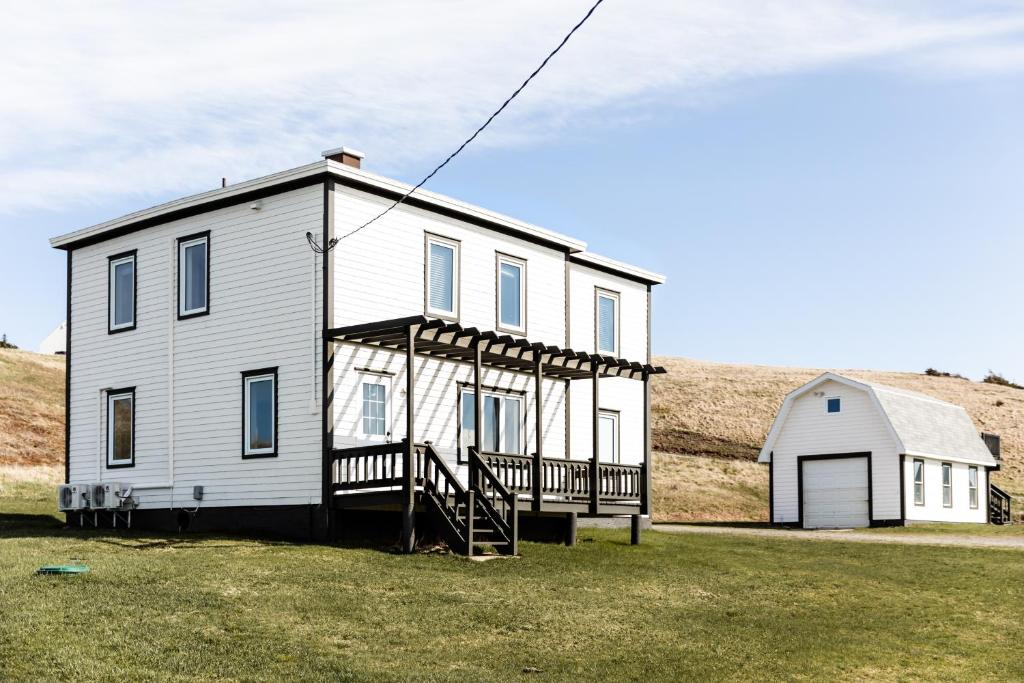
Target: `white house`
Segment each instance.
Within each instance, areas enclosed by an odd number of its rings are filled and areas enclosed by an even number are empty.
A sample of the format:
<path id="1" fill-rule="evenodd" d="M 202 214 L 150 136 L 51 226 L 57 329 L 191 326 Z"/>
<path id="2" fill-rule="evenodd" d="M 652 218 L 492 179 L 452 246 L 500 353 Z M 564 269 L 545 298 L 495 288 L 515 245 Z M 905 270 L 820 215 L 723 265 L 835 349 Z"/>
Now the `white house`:
<path id="1" fill-rule="evenodd" d="M 650 493 L 649 378 L 665 370 L 650 365 L 651 289 L 663 276 L 590 253 L 578 240 L 422 189 L 365 229 L 356 230 L 411 188 L 361 169 L 362 154 L 343 147 L 306 166 L 170 202 L 55 238 L 50 243 L 68 253 L 68 384 L 65 507 L 73 524 L 108 524 L 131 515 L 134 526 L 267 530 L 299 537 L 330 538 L 365 524 L 401 527 L 403 545 L 411 551 L 418 525 L 428 525 L 465 553 L 484 540 L 514 552 L 520 516 L 529 528 L 550 519 L 573 527 L 576 515 L 649 514 Z M 339 241 L 324 253 L 311 247 L 317 245 Z"/>
<path id="2" fill-rule="evenodd" d="M 38 352 L 42 354 L 52 355 L 65 353 L 66 339 L 66 322 L 61 324 L 50 333 L 41 343 Z"/>
<path id="3" fill-rule="evenodd" d="M 990 518 L 990 508 L 1000 523 L 1009 519 L 1009 498 L 989 482 L 989 473 L 999 468 L 997 444 L 990 450 L 963 408 L 917 393 L 827 373 L 786 395 L 758 459 L 769 466 L 770 522 L 812 528 L 883 526 L 926 521 L 986 523 Z M 991 443 L 998 444 L 998 437 L 986 435 Z"/>

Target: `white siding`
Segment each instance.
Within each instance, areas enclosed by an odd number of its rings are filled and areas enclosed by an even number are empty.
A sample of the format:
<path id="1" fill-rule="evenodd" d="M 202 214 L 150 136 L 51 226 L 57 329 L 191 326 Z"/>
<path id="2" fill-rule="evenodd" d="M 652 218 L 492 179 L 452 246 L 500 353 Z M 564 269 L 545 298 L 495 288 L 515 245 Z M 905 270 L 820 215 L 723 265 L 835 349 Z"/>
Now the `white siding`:
<path id="1" fill-rule="evenodd" d="M 883 415 L 866 391 L 829 381 L 794 399 L 773 449 L 773 473 L 774 523 L 796 523 L 799 518 L 797 456 L 870 451 L 873 501 L 872 515 L 875 520 L 896 519 L 900 518 L 899 483 L 899 446 L 891 434 Z M 840 397 L 842 404 L 841 413 L 826 414 L 825 397 Z M 823 392 L 825 396 L 815 396 L 815 392 Z"/>
<path id="2" fill-rule="evenodd" d="M 137 485 L 165 484 L 173 474 L 175 487 L 138 492 L 142 507 L 195 505 L 191 495 L 194 483 L 205 486 L 204 506 L 319 503 L 320 493 L 319 340 L 321 311 L 319 262 L 306 245 L 305 231 L 322 231 L 322 186 L 317 185 L 262 199 L 262 208 L 254 212 L 247 203 L 164 224 L 74 250 L 72 279 L 71 482 L 122 481 Z M 279 425 L 277 458 L 241 459 L 242 370 L 278 366 Z M 176 320 L 176 237 L 210 229 L 210 315 Z M 109 470 L 104 466 L 105 408 L 102 389 L 136 386 L 135 467 Z M 112 335 L 107 333 L 107 256 L 137 248 L 137 329 Z M 169 472 L 169 374 L 171 362 L 169 325 L 173 327 L 174 472 Z"/>
<path id="3" fill-rule="evenodd" d="M 569 268 L 570 320 L 569 347 L 577 351 L 596 352 L 596 288 L 619 293 L 619 356 L 631 361 L 648 362 L 648 294 L 646 285 L 599 271 L 580 264 L 570 263 Z M 620 415 L 620 461 L 624 464 L 641 464 L 643 460 L 644 417 L 643 412 L 643 386 L 641 381 L 622 378 L 602 378 L 599 387 L 599 403 L 601 409 L 618 411 Z M 571 445 L 573 459 L 587 459 L 593 456 L 593 405 L 592 382 L 588 380 L 576 380 L 571 383 L 570 393 Z"/>
<path id="4" fill-rule="evenodd" d="M 915 505 L 914 498 L 913 457 L 907 456 L 904 463 L 905 487 L 905 511 L 907 520 L 917 521 L 964 522 L 986 523 L 988 519 L 986 494 L 988 486 L 987 471 L 983 466 L 978 466 L 978 506 L 975 510 L 970 508 L 968 471 L 969 465 L 961 463 L 952 463 L 952 507 L 943 507 L 942 461 L 928 458 L 921 458 L 924 462 L 924 505 Z"/>

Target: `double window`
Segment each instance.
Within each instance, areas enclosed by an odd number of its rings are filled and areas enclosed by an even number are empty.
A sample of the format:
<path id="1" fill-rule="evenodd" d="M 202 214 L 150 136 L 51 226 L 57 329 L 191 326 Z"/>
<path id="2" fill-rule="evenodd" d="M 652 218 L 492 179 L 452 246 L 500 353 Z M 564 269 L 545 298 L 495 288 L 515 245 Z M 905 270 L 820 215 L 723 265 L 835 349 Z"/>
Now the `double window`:
<path id="1" fill-rule="evenodd" d="M 107 391 L 107 468 L 129 467 L 134 465 L 134 405 L 135 389 L 131 388 L 111 390 Z"/>
<path id="2" fill-rule="evenodd" d="M 108 257 L 108 333 L 114 333 L 134 329 L 136 325 L 136 250 Z"/>
<path id="3" fill-rule="evenodd" d="M 913 459 L 913 468 L 914 504 L 922 507 L 925 503 L 925 485 L 924 481 L 925 465 L 923 460 L 919 459 Z"/>
<path id="4" fill-rule="evenodd" d="M 427 233 L 426 237 L 425 298 L 425 310 L 428 315 L 456 320 L 459 315 L 459 242 Z"/>
<path id="5" fill-rule="evenodd" d="M 243 458 L 277 456 L 277 367 L 243 372 L 243 445 L 242 454 Z"/>
<path id="6" fill-rule="evenodd" d="M 498 330 L 521 334 L 525 334 L 526 326 L 526 261 L 500 253 L 497 256 L 497 310 Z"/>
<path id="7" fill-rule="evenodd" d="M 525 418 L 523 399 L 522 395 L 483 391 L 483 422 L 482 447 L 483 451 L 517 454 L 523 454 L 523 427 Z M 474 446 L 476 442 L 476 401 L 475 392 L 471 390 L 461 391 L 460 454 L 466 454 L 469 447 Z"/>
<path id="8" fill-rule="evenodd" d="M 209 311 L 209 277 L 210 271 L 209 248 L 210 235 L 209 231 L 178 239 L 178 319 L 207 314 Z"/>
<path id="9" fill-rule="evenodd" d="M 385 375 L 370 374 L 368 373 L 363 375 L 361 386 L 362 409 L 361 426 L 363 436 L 369 439 L 382 440 L 389 434 L 390 416 L 390 377 Z"/>
<path id="10" fill-rule="evenodd" d="M 596 346 L 598 353 L 619 356 L 619 293 L 598 288 L 595 295 L 596 321 Z"/>
<path id="11" fill-rule="evenodd" d="M 943 490 L 942 497 L 944 507 L 952 507 L 953 503 L 952 488 L 952 463 L 942 463 L 942 486 Z"/>
<path id="12" fill-rule="evenodd" d="M 978 467 L 974 466 L 969 466 L 968 471 L 969 503 L 971 509 L 977 509 L 979 505 L 978 476 Z"/>

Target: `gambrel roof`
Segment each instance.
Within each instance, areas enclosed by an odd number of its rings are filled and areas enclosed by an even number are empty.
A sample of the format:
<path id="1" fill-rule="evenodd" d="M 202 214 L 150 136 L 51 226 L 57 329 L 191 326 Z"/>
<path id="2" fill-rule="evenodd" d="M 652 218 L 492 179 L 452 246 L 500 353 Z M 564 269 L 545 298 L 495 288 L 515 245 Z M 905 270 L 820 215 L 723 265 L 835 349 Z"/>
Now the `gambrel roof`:
<path id="1" fill-rule="evenodd" d="M 964 408 L 923 394 L 866 381 L 851 379 L 829 371 L 787 395 L 776 417 L 759 457 L 759 462 L 767 462 L 793 402 L 798 397 L 827 381 L 832 381 L 867 392 L 887 422 L 891 432 L 904 454 L 991 466 L 997 464 Z"/>

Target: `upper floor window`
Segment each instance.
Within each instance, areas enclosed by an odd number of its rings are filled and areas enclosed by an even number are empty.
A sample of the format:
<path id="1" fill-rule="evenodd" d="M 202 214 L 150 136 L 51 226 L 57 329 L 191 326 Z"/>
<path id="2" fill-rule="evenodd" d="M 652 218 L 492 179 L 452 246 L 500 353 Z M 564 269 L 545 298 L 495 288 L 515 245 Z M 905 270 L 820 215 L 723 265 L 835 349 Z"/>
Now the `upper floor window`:
<path id="1" fill-rule="evenodd" d="M 134 465 L 134 388 L 111 390 L 107 391 L 107 466 L 111 468 L 118 467 L 129 467 Z"/>
<path id="2" fill-rule="evenodd" d="M 618 316 L 619 294 L 608 290 L 596 289 L 596 345 L 598 353 L 606 353 L 615 356 L 619 356 L 619 320 Z"/>
<path id="3" fill-rule="evenodd" d="M 841 398 L 837 397 L 827 397 L 826 400 L 826 410 L 829 414 L 841 412 Z"/>
<path id="4" fill-rule="evenodd" d="M 943 507 L 952 507 L 952 465 L 949 463 L 942 463 Z"/>
<path id="5" fill-rule="evenodd" d="M 390 376 L 366 373 L 362 377 L 361 393 L 362 403 L 362 432 L 365 437 L 370 438 L 386 437 L 389 432 L 388 428 L 390 421 Z"/>
<path id="6" fill-rule="evenodd" d="M 178 239 L 178 317 L 183 318 L 203 314 L 209 312 L 209 231 L 203 233 L 184 237 Z"/>
<path id="7" fill-rule="evenodd" d="M 499 330 L 521 333 L 525 333 L 526 261 L 498 253 L 497 262 L 497 294 L 498 326 Z"/>
<path id="8" fill-rule="evenodd" d="M 136 251 L 128 252 L 109 257 L 108 290 L 108 332 L 113 333 L 128 330 L 135 328 L 136 306 Z"/>
<path id="9" fill-rule="evenodd" d="M 433 235 L 427 234 L 426 242 L 426 314 L 440 317 L 457 318 L 459 298 L 459 242 Z"/>
<path id="10" fill-rule="evenodd" d="M 916 458 L 913 463 L 914 505 L 925 505 L 924 475 L 924 461 Z"/>
<path id="11" fill-rule="evenodd" d="M 969 499 L 970 508 L 975 509 L 979 508 L 978 481 L 978 467 L 974 466 L 969 466 L 968 471 Z"/>
<path id="12" fill-rule="evenodd" d="M 243 372 L 243 457 L 267 457 L 276 455 L 277 443 L 276 439 L 277 419 L 277 367 Z"/>

